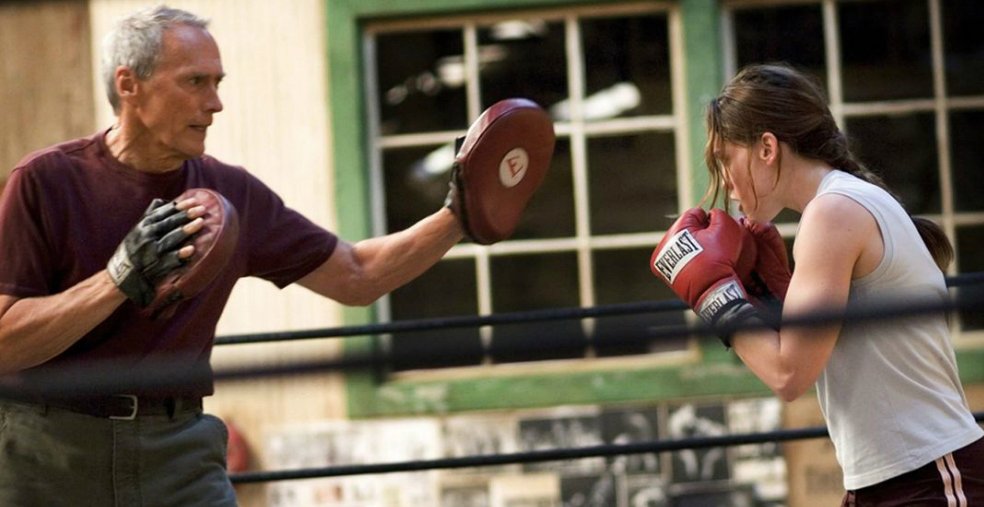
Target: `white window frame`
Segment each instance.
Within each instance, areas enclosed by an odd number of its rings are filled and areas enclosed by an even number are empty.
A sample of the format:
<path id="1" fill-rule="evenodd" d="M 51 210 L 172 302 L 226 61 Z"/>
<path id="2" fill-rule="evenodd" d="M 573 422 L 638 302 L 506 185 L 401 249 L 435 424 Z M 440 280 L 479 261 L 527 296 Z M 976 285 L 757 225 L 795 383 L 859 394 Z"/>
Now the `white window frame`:
<path id="1" fill-rule="evenodd" d="M 601 6 L 581 6 L 462 16 L 456 15 L 410 20 L 381 20 L 368 23 L 363 31 L 362 44 L 366 90 L 372 229 L 375 235 L 386 233 L 384 182 L 381 153 L 387 148 L 443 144 L 466 133 L 462 130 L 390 135 L 381 135 L 376 68 L 375 36 L 383 33 L 450 28 L 463 29 L 468 123 L 473 122 L 481 113 L 477 56 L 479 28 L 498 21 L 531 18 L 563 22 L 565 29 L 571 120 L 555 123 L 556 136 L 570 140 L 575 213 L 575 236 L 565 238 L 510 240 L 487 246 L 467 243 L 452 247 L 445 259 L 476 259 L 478 315 L 490 315 L 496 312 L 492 305 L 490 259 L 497 256 L 537 253 L 576 252 L 578 265 L 580 306 L 595 307 L 592 252 L 607 249 L 655 247 L 665 231 L 595 236 L 590 235 L 586 143 L 588 135 L 658 132 L 674 134 L 679 210 L 688 207 L 693 171 L 689 158 L 689 149 L 681 14 L 676 2 L 655 1 L 643 3 L 635 2 Z M 672 114 L 585 121 L 580 112 L 583 108 L 584 75 L 579 19 L 642 15 L 665 12 L 668 23 Z M 652 354 L 598 358 L 588 348 L 584 358 L 495 365 L 499 371 L 542 371 L 545 363 L 558 364 L 567 371 L 573 366 L 590 369 L 635 362 L 649 366 L 666 361 L 694 360 L 697 346 L 692 340 L 686 351 L 657 353 L 657 363 Z M 391 321 L 390 300 L 384 296 L 377 305 L 379 321 Z M 482 365 L 443 370 L 481 371 L 487 376 L 492 363 L 486 355 Z M 492 327 L 482 326 L 480 335 L 485 351 L 491 347 Z M 582 319 L 582 329 L 587 334 L 593 330 L 594 319 Z"/>

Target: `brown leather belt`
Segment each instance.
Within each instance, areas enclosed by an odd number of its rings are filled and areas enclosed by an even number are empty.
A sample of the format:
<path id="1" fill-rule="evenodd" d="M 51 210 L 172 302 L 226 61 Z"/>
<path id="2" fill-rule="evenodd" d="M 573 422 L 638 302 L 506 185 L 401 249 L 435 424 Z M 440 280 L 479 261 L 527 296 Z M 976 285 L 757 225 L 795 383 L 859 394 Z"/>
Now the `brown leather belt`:
<path id="1" fill-rule="evenodd" d="M 177 414 L 202 411 L 202 397 L 142 397 L 134 395 L 113 395 L 93 398 L 82 398 L 67 400 L 48 400 L 41 402 L 47 407 L 62 409 L 95 417 L 119 420 L 132 420 L 144 416 L 158 416 L 165 415 L 171 417 Z"/>

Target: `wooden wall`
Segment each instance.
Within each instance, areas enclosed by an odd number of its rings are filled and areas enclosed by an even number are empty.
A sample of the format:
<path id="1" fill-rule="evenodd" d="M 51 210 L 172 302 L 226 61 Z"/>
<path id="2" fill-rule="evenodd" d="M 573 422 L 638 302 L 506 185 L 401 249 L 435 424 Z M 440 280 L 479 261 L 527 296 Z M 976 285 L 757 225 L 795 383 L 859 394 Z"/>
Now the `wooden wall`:
<path id="1" fill-rule="evenodd" d="M 208 152 L 229 163 L 244 166 L 280 194 L 288 204 L 332 231 L 336 225 L 328 123 L 324 1 L 320 0 L 292 0 L 284 3 L 265 0 L 174 0 L 167 5 L 189 10 L 212 20 L 211 31 L 219 43 L 227 76 L 220 91 L 225 106 L 209 133 Z M 51 0 L 0 2 L 0 186 L 18 160 L 31 151 L 112 125 L 114 118 L 98 74 L 101 42 L 113 21 L 132 10 L 159 3 L 151 0 Z M 220 384 L 205 408 L 238 426 L 257 454 L 256 467 L 262 468 L 265 432 L 284 423 L 345 417 L 344 385 L 338 375 L 313 376 Z M 340 324 L 340 305 L 295 286 L 281 291 L 266 282 L 246 279 L 238 285 L 219 325 L 219 335 L 335 326 Z M 336 355 L 339 343 L 329 339 L 286 344 L 217 347 L 212 362 L 217 369 L 238 365 L 268 365 Z M 263 505 L 263 486 L 241 488 L 241 505 Z"/>
<path id="2" fill-rule="evenodd" d="M 90 28 L 88 10 L 85 0 L 60 0 L 43 2 L 0 2 L 0 188 L 17 161 L 30 152 L 62 140 L 89 134 L 94 128 L 93 92 L 91 87 Z"/>

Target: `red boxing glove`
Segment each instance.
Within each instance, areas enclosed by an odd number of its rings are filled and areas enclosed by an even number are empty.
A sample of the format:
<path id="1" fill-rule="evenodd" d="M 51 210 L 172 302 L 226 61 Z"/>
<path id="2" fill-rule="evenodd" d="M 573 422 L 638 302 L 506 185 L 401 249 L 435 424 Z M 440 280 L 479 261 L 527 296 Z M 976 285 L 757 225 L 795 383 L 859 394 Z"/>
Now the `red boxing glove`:
<path id="1" fill-rule="evenodd" d="M 740 222 L 749 233 L 756 243 L 757 257 L 749 277 L 742 279 L 750 295 L 757 299 L 761 304 L 776 309 L 780 308 L 786 296 L 791 277 L 791 272 L 785 244 L 775 225 L 771 223 L 757 223 L 742 217 Z"/>
<path id="2" fill-rule="evenodd" d="M 651 271 L 665 282 L 707 322 L 713 325 L 721 324 L 724 317 L 734 325 L 735 310 L 739 310 L 743 321 L 748 315 L 748 310 L 755 311 L 748 302 L 748 296 L 741 280 L 749 274 L 755 258 L 755 246 L 750 236 L 741 225 L 721 209 L 712 209 L 709 214 L 700 208 L 693 208 L 686 211 L 668 231 L 654 251 L 650 263 Z M 725 337 L 721 339 L 729 346 Z"/>

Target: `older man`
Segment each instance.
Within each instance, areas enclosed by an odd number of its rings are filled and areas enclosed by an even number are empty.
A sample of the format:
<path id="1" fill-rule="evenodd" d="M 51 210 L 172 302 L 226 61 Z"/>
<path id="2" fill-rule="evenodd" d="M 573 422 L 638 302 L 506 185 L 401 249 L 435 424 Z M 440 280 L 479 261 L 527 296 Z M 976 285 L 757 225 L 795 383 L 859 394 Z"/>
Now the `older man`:
<path id="1" fill-rule="evenodd" d="M 140 11 L 121 21 L 108 37 L 103 70 L 108 94 L 119 120 L 109 129 L 29 154 L 13 171 L 0 201 L 0 372 L 34 395 L 0 403 L 0 505 L 236 505 L 233 490 L 225 472 L 225 428 L 219 419 L 201 412 L 201 398 L 213 392 L 209 358 L 216 324 L 239 277 L 258 276 L 281 287 L 296 283 L 344 304 L 365 305 L 423 273 L 464 236 L 455 214 L 446 206 L 403 232 L 349 244 L 284 205 L 273 191 L 240 167 L 229 166 L 205 154 L 206 132 L 223 106 L 217 90 L 224 76 L 218 45 L 207 30 L 207 22 L 187 12 L 163 7 Z M 239 212 L 239 241 L 226 266 L 204 292 L 180 304 L 169 319 L 149 319 L 141 310 L 159 278 L 194 254 L 188 239 L 202 227 L 203 204 L 193 198 L 172 202 L 188 188 L 208 188 L 223 194 Z M 160 388 L 148 384 L 84 398 L 46 396 L 30 389 L 33 380 L 53 372 L 109 363 L 119 371 L 139 372 L 165 360 L 182 366 L 175 376 L 190 379 L 185 386 Z M 151 251 L 153 263 L 125 273 L 106 268 L 137 261 L 127 246 L 141 240 L 174 239 Z"/>

